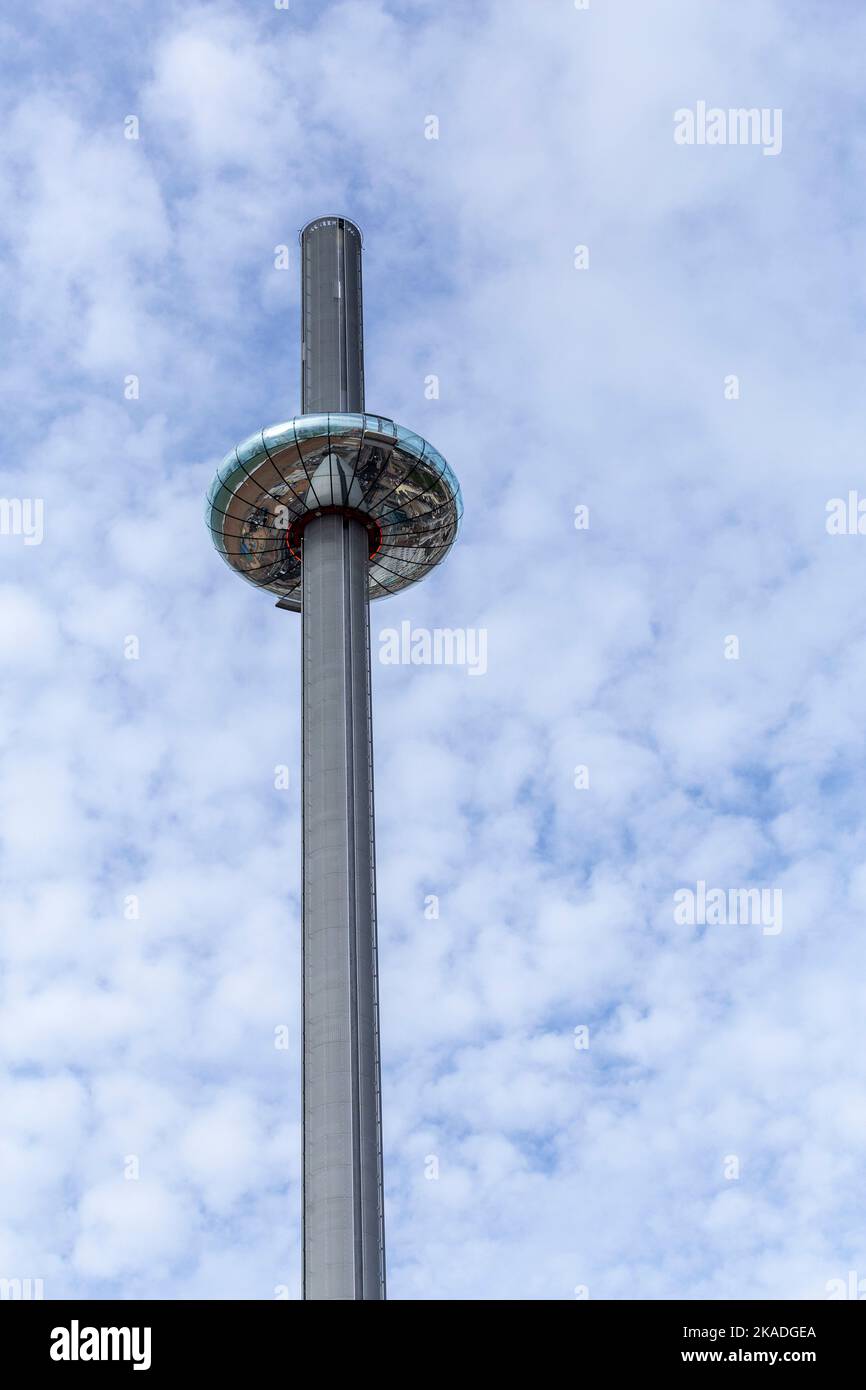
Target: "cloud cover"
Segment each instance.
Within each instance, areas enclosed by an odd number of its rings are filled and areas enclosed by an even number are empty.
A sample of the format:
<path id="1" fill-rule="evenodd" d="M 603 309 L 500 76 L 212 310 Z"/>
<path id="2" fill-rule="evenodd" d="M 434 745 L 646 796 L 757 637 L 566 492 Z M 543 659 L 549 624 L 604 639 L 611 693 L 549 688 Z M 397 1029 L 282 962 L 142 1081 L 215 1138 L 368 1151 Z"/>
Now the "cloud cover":
<path id="1" fill-rule="evenodd" d="M 2 982 L 0 986 L 0 1275 L 44 1278 L 47 1296 L 269 1297 L 299 1293 L 299 624 L 221 566 L 200 517 L 214 463 L 241 437 L 294 413 L 298 394 L 296 230 L 313 215 L 343 210 L 364 228 L 368 404 L 431 438 L 461 478 L 467 510 L 460 544 L 427 583 L 372 609 L 389 1294 L 403 1298 L 684 1297 L 824 1297 L 828 1280 L 866 1271 L 862 1179 L 866 1147 L 863 763 L 863 538 L 827 535 L 824 504 L 861 484 L 862 456 L 864 130 L 859 71 L 866 21 L 855 7 L 715 3 L 445 3 L 292 3 L 287 11 L 239 4 L 37 7 L 25 30 L 6 20 L 2 197 L 4 496 L 45 499 L 44 544 L 0 536 Z M 487 629 L 488 672 L 376 664 L 378 630 L 401 624 Z M 673 111 L 697 103 L 783 109 L 783 151 L 674 144 Z M 675 923 L 673 892 L 698 883 L 782 888 L 785 930 Z M 293 770 L 288 792 L 273 785 L 280 764 Z"/>

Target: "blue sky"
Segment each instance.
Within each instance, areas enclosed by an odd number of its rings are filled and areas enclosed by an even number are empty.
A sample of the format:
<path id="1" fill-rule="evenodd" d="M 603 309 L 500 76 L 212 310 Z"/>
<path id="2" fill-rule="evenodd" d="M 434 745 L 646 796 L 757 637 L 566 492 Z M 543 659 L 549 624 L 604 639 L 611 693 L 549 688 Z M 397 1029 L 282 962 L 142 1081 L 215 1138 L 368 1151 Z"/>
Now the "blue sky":
<path id="1" fill-rule="evenodd" d="M 46 1296 L 271 1297 L 299 1292 L 299 623 L 222 566 L 201 519 L 205 489 L 229 446 L 298 409 L 297 229 L 316 214 L 344 211 L 364 228 L 368 406 L 429 437 L 459 475 L 466 505 L 462 536 L 447 561 L 424 585 L 373 606 L 373 651 L 389 1294 L 401 1298 L 825 1297 L 829 1280 L 866 1277 L 862 1172 L 866 1155 L 863 734 L 865 536 L 827 533 L 827 501 L 863 488 L 866 125 L 861 74 L 866 18 L 857 7 L 708 0 L 452 3 L 291 0 L 286 12 L 261 4 L 40 4 L 0 20 L 2 91 L 3 498 L 43 500 L 43 543 L 0 534 L 2 961 L 0 965 L 0 1277 L 43 1278 Z M 380 664 L 379 631 L 412 626 L 486 629 L 488 672 Z M 782 890 L 784 928 L 675 922 L 674 893 L 698 885 Z M 782 111 L 782 146 L 676 144 L 673 113 L 698 104 Z"/>

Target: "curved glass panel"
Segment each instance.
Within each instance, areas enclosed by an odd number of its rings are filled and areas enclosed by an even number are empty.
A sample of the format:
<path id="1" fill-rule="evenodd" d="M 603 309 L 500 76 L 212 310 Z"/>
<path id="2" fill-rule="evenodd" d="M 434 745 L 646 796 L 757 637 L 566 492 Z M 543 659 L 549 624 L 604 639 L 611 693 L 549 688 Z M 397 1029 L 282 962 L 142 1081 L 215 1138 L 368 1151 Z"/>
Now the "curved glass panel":
<path id="1" fill-rule="evenodd" d="M 250 436 L 237 446 L 237 456 L 240 464 L 249 467 L 250 463 L 266 453 L 263 441 L 263 433 L 260 429 L 258 432 Z"/>
<path id="2" fill-rule="evenodd" d="M 227 454 L 217 470 L 216 476 L 222 481 L 229 479 L 240 467 L 237 456 L 237 450 L 232 450 L 230 454 Z"/>
<path id="3" fill-rule="evenodd" d="M 365 416 L 360 414 L 342 413 L 330 413 L 327 418 L 330 437 L 349 434 L 357 435 L 359 441 L 364 429 Z"/>
<path id="4" fill-rule="evenodd" d="M 300 443 L 305 440 L 317 437 L 327 438 L 329 429 L 329 416 L 325 414 L 315 414 L 296 417 L 294 422 L 296 439 Z"/>
<path id="5" fill-rule="evenodd" d="M 263 443 L 271 454 L 290 445 L 295 446 L 295 420 L 285 422 L 263 429 L 262 434 Z"/>
<path id="6" fill-rule="evenodd" d="M 385 443 L 394 443 L 397 439 L 397 427 L 392 419 L 369 414 L 364 414 L 364 427 L 365 433 L 378 442 Z"/>
<path id="7" fill-rule="evenodd" d="M 400 448 L 417 458 L 423 457 L 427 454 L 429 447 L 423 437 L 401 426 L 396 426 L 398 444 Z"/>

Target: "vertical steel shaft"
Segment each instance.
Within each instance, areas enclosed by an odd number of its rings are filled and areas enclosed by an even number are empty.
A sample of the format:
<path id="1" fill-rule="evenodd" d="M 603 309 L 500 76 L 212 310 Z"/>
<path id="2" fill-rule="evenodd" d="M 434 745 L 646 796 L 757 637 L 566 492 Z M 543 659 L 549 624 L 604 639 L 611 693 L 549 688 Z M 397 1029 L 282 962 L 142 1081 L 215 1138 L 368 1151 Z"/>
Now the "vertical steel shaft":
<path id="1" fill-rule="evenodd" d="M 361 257 L 361 234 L 356 226 L 343 217 L 318 218 L 301 232 L 302 307 L 301 312 L 302 340 L 301 345 L 302 413 L 338 411 L 359 413 L 364 411 L 364 380 Z"/>
<path id="2" fill-rule="evenodd" d="M 372 756 L 368 577 L 369 537 L 363 524 L 350 515 L 328 510 L 308 523 L 303 534 L 302 614 L 303 644 L 303 1249 L 304 1299 L 382 1299 L 385 1291 Z M 342 219 L 320 219 L 302 232 L 303 412 L 363 409 L 363 362 L 361 342 L 360 233 Z"/>

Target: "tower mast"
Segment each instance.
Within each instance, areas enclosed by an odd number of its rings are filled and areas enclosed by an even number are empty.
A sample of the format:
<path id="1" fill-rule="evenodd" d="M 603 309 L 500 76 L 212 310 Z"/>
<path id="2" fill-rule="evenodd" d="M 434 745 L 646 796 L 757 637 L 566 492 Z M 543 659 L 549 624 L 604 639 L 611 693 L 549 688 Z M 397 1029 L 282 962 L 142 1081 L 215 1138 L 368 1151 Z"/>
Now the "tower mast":
<path id="1" fill-rule="evenodd" d="M 255 586 L 279 595 L 277 607 L 302 613 L 303 833 L 303 1286 L 305 1299 L 384 1299 L 385 1279 L 370 670 L 369 599 L 396 594 L 422 578 L 444 558 L 456 538 L 462 507 L 458 480 L 433 445 L 384 416 L 365 414 L 360 231 L 343 217 L 321 217 L 301 231 L 302 414 L 254 433 L 224 457 L 208 492 L 206 515 L 216 549 L 232 569 Z"/>
<path id="2" fill-rule="evenodd" d="M 329 511 L 305 524 L 302 537 L 303 835 L 303 1247 L 305 1299 L 380 1299 L 385 1297 L 383 1194 L 376 927 L 368 577 L 369 532 L 358 518 L 345 512 Z M 321 218 L 302 230 L 302 412 L 363 412 L 364 396 L 360 231 L 344 218 Z"/>

